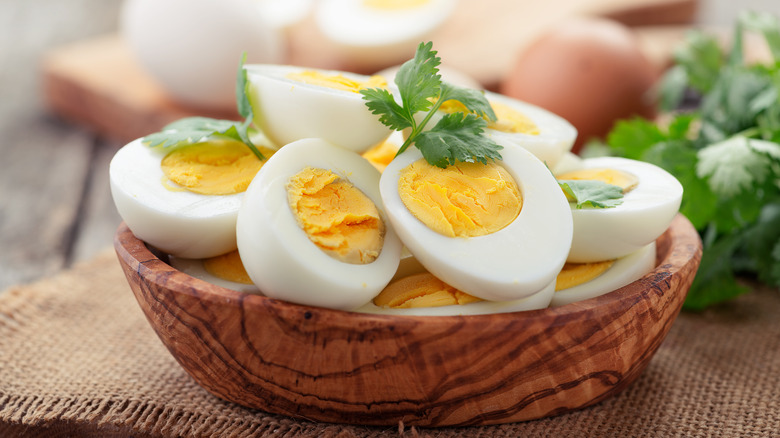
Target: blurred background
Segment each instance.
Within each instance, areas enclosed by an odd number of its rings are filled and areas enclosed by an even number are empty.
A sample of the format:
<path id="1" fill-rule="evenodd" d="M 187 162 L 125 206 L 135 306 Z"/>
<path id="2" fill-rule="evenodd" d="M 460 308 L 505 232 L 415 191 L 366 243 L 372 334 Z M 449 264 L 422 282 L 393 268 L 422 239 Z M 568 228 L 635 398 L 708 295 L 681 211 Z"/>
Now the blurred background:
<path id="1" fill-rule="evenodd" d="M 633 68 L 637 90 L 657 78 L 670 61 L 674 45 L 690 27 L 703 27 L 727 36 L 739 10 L 750 9 L 780 13 L 780 2 L 773 0 L 564 0 L 544 2 L 544 6 L 506 0 L 475 1 L 430 1 L 426 13 L 402 18 L 403 32 L 393 20 L 370 22 L 353 7 L 340 1 L 180 0 L 1 0 L 0 5 L 0 250 L 0 290 L 47 275 L 109 248 L 119 220 L 108 192 L 108 163 L 116 150 L 131 139 L 153 132 L 169 121 L 189 115 L 235 118 L 232 89 L 239 52 L 248 50 L 249 62 L 288 63 L 372 73 L 389 68 L 410 57 L 417 42 L 430 38 L 442 57 L 450 79 L 531 100 L 546 98 L 532 94 L 550 87 L 528 87 L 529 79 L 551 77 L 545 69 L 530 71 L 528 60 L 545 36 L 573 26 L 573 17 L 597 17 L 610 21 L 601 42 L 625 40 L 625 44 L 603 56 L 619 68 Z M 610 127 L 615 118 L 648 111 L 639 100 L 633 107 L 610 110 L 603 103 L 589 105 L 605 109 L 602 120 L 590 120 L 579 132 L 599 136 L 599 123 Z M 415 0 L 377 1 L 377 7 L 394 10 Z M 571 102 L 536 102 L 556 112 L 566 111 Z M 558 62 L 563 51 L 543 46 L 534 56 L 548 55 Z M 245 47 L 246 41 L 256 41 L 251 50 Z M 577 88 L 592 88 L 598 85 L 582 84 Z"/>

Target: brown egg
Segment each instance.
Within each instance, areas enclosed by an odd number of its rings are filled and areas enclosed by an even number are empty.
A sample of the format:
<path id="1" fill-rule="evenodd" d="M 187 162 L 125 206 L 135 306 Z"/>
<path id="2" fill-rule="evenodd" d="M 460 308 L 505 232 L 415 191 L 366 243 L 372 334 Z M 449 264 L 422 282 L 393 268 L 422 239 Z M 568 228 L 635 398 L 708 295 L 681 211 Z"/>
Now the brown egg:
<path id="1" fill-rule="evenodd" d="M 568 120 L 577 128 L 579 134 L 572 151 L 577 152 L 585 142 L 594 137 L 603 138 L 617 120 L 635 115 L 653 117 L 655 113 L 655 102 L 649 91 L 658 76 L 656 69 L 645 57 L 635 37 L 628 28 L 616 22 L 605 19 L 589 18 L 577 18 L 561 22 L 529 45 L 500 84 L 502 93 L 545 108 Z"/>

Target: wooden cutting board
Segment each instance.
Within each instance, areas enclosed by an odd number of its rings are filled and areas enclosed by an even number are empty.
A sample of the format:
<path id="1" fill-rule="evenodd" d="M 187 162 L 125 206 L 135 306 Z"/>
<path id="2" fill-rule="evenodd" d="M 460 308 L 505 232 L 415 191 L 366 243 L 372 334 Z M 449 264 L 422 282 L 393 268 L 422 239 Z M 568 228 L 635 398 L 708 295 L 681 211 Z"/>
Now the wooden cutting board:
<path id="1" fill-rule="evenodd" d="M 484 0 L 480 1 L 461 1 L 452 17 L 431 37 L 447 65 L 471 76 L 489 89 L 494 88 L 511 65 L 516 55 L 540 32 L 565 17 L 576 15 L 596 15 L 611 18 L 631 26 L 637 26 L 636 31 L 649 58 L 658 65 L 667 63 L 672 46 L 680 39 L 685 25 L 694 19 L 697 0 L 561 0 L 546 2 L 523 2 L 512 0 Z M 43 61 L 43 86 L 48 105 L 53 112 L 70 121 L 87 126 L 100 134 L 122 141 L 128 141 L 158 130 L 167 123 L 182 117 L 194 115 L 235 119 L 237 113 L 188 108 L 171 100 L 166 93 L 136 62 L 130 49 L 117 34 L 112 34 L 62 47 L 47 54 Z M 349 69 L 340 63 L 334 50 L 318 32 L 309 18 L 290 31 L 288 63 L 323 68 Z"/>

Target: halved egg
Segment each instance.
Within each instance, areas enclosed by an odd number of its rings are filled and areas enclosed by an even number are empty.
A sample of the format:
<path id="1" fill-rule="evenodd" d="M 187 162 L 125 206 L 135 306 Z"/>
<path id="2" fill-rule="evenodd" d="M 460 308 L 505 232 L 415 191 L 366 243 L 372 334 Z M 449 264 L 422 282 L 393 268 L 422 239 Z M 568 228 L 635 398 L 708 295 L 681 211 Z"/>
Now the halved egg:
<path id="1" fill-rule="evenodd" d="M 585 158 L 578 169 L 556 175 L 559 180 L 576 179 L 598 179 L 608 183 L 623 187 L 624 195 L 621 204 L 613 208 L 598 208 L 586 206 L 578 209 L 572 202 L 571 210 L 574 226 L 574 232 L 568 261 L 577 263 L 592 262 L 619 258 L 637 251 L 654 241 L 666 230 L 679 209 L 683 191 L 682 185 L 675 177 L 659 167 L 649 163 L 617 157 Z"/>
<path id="2" fill-rule="evenodd" d="M 392 133 L 368 108 L 358 90 L 387 86 L 386 80 L 378 76 L 365 76 L 347 72 L 278 65 L 255 65 L 245 65 L 249 85 L 249 99 L 254 109 L 254 122 L 274 144 L 280 147 L 288 143 L 305 138 L 320 138 L 344 148 L 360 153 L 385 140 Z"/>
<path id="3" fill-rule="evenodd" d="M 507 301 L 528 297 L 540 291 L 553 282 L 564 263 L 571 243 L 572 223 L 567 201 L 551 173 L 541 161 L 523 148 L 508 145 L 501 152 L 504 160 L 486 166 L 479 163 L 458 163 L 443 170 L 429 165 L 416 148 L 410 148 L 390 163 L 380 178 L 380 191 L 391 223 L 403 242 L 427 270 L 443 281 L 459 290 L 486 300 Z"/>
<path id="4" fill-rule="evenodd" d="M 323 0 L 318 3 L 315 13 L 316 24 L 326 38 L 333 43 L 341 59 L 346 63 L 362 71 L 383 68 L 409 58 L 414 52 L 417 45 L 422 41 L 429 40 L 428 36 L 448 19 L 455 7 L 456 0 Z"/>
<path id="5" fill-rule="evenodd" d="M 356 312 L 395 315 L 432 316 L 461 315 L 472 315 L 513 312 L 540 309 L 548 307 L 555 291 L 555 286 L 554 282 L 548 285 L 540 291 L 528 297 L 509 301 L 485 301 L 463 293 L 437 279 L 431 274 L 427 272 L 404 277 L 390 283 L 377 298 L 356 310 Z M 392 297 L 384 298 L 385 293 Z"/>
<path id="6" fill-rule="evenodd" d="M 171 266 L 191 276 L 215 285 L 240 292 L 256 294 L 261 294 L 260 290 L 254 284 L 248 276 L 242 265 L 237 251 L 235 250 L 222 255 L 205 259 L 191 259 L 169 256 L 168 260 Z"/>
<path id="7" fill-rule="evenodd" d="M 655 267 L 656 257 L 656 246 L 653 242 L 630 254 L 614 260 L 581 264 L 566 264 L 558 277 L 558 285 L 550 303 L 553 307 L 597 297 L 620 288 L 637 280 L 649 272 Z M 597 275 L 593 278 L 583 282 L 574 281 L 572 286 L 567 286 L 562 279 L 568 275 L 576 277 L 578 270 L 592 270 L 598 269 Z"/>
<path id="8" fill-rule="evenodd" d="M 252 182 L 246 193 L 237 221 L 238 250 L 247 272 L 252 280 L 267 296 L 301 304 L 349 310 L 365 304 L 381 291 L 394 275 L 398 267 L 402 245 L 387 220 L 379 191 L 379 172 L 358 154 L 320 139 L 304 139 L 288 144 L 271 157 Z"/>
<path id="9" fill-rule="evenodd" d="M 110 186 L 113 199 L 120 216 L 138 238 L 171 255 L 188 258 L 204 258 L 219 255 L 236 249 L 236 219 L 244 192 L 264 162 L 258 159 L 245 144 L 233 140 L 213 139 L 196 144 L 167 149 L 147 146 L 140 138 L 122 147 L 113 157 L 109 168 Z M 258 147 L 267 158 L 275 151 L 264 147 Z"/>

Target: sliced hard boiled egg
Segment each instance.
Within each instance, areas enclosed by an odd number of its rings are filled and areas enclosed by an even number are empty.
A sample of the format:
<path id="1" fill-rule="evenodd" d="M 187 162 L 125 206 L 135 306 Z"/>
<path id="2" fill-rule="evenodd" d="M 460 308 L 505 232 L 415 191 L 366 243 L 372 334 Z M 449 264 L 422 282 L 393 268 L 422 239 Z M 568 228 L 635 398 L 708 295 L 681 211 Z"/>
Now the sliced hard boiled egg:
<path id="1" fill-rule="evenodd" d="M 557 289 L 552 297 L 551 306 L 559 306 L 596 297 L 618 289 L 637 280 L 649 272 L 655 267 L 656 257 L 656 244 L 652 242 L 635 252 L 617 259 L 608 261 L 608 267 L 601 273 L 593 279 L 561 289 Z M 576 271 L 580 266 L 589 264 L 577 264 L 573 266 L 567 262 L 558 279 L 570 272 Z M 604 262 L 593 262 L 599 264 Z"/>
<path id="2" fill-rule="evenodd" d="M 209 140 L 197 144 L 170 149 L 148 146 L 138 139 L 121 148 L 112 159 L 109 170 L 111 194 L 119 214 L 134 234 L 143 241 L 171 255 L 188 258 L 204 258 L 219 255 L 236 249 L 235 224 L 243 193 L 263 163 L 242 143 L 231 140 Z M 266 158 L 270 156 L 274 150 L 259 147 Z"/>
<path id="3" fill-rule="evenodd" d="M 557 175 L 558 180 L 579 179 L 599 179 L 612 184 L 620 185 L 625 189 L 621 204 L 613 208 L 599 208 L 589 207 L 577 208 L 572 202 L 571 210 L 574 226 L 574 233 L 568 260 L 575 263 L 593 262 L 619 258 L 639 250 L 657 239 L 667 228 L 678 211 L 681 201 L 683 189 L 678 180 L 661 168 L 649 163 L 617 157 L 584 158 L 579 169 Z"/>
<path id="4" fill-rule="evenodd" d="M 356 310 L 356 312 L 395 315 L 424 316 L 473 315 L 514 312 L 540 309 L 548 307 L 555 290 L 554 282 L 548 285 L 540 291 L 526 298 L 508 301 L 485 301 L 459 291 L 426 272 L 404 277 L 389 284 L 378 297 Z M 394 301 L 390 306 L 384 294 L 392 296 L 388 299 Z"/>
<path id="5" fill-rule="evenodd" d="M 369 162 L 357 154 L 321 139 L 303 139 L 286 145 L 269 159 L 248 188 L 237 221 L 238 250 L 247 272 L 254 282 L 267 296 L 301 304 L 349 310 L 365 304 L 381 291 L 394 275 L 398 266 L 402 247 L 398 238 L 387 222 L 378 187 L 379 173 Z"/>
<path id="6" fill-rule="evenodd" d="M 391 223 L 403 242 L 427 270 L 443 281 L 459 290 L 486 300 L 507 301 L 531 296 L 549 285 L 563 266 L 571 242 L 572 224 L 568 204 L 553 176 L 542 162 L 525 149 L 511 146 L 502 150 L 503 160 L 490 166 L 472 163 L 459 163 L 443 172 L 426 163 L 417 148 L 410 148 L 390 163 L 382 175 L 380 189 Z"/>
<path id="7" fill-rule="evenodd" d="M 326 38 L 333 43 L 340 57 L 344 62 L 361 70 L 369 70 L 386 67 L 400 61 L 408 59 L 420 42 L 431 39 L 427 37 L 448 19 L 455 7 L 456 0 L 323 0 L 318 3 L 315 13 L 316 24 Z"/>
<path id="8" fill-rule="evenodd" d="M 171 266 L 191 276 L 215 285 L 240 292 L 256 294 L 261 294 L 260 290 L 254 284 L 248 276 L 242 265 L 237 251 L 232 251 L 222 255 L 205 259 L 191 259 L 169 256 L 169 262 Z"/>
<path id="9" fill-rule="evenodd" d="M 383 87 L 387 85 L 385 80 L 377 76 L 366 76 L 345 72 L 279 65 L 246 65 L 249 90 L 248 95 L 254 109 L 254 122 L 272 142 L 279 146 L 305 138 L 321 138 L 339 146 L 360 153 L 385 140 L 391 133 L 367 107 L 359 89 Z"/>

